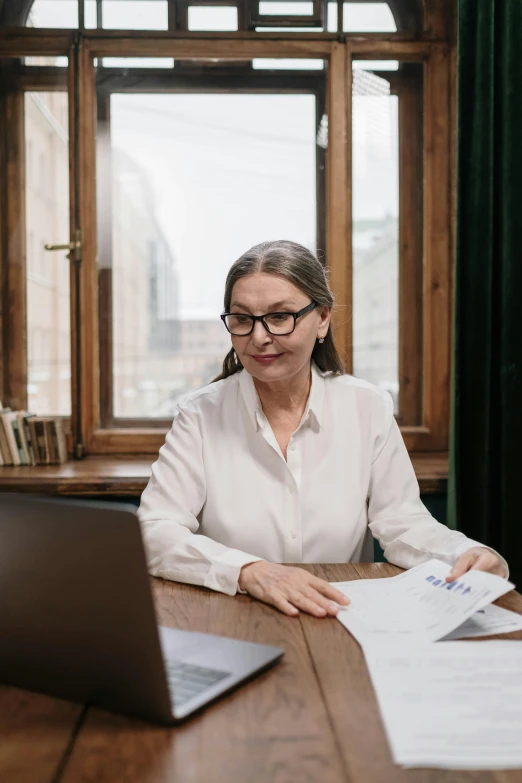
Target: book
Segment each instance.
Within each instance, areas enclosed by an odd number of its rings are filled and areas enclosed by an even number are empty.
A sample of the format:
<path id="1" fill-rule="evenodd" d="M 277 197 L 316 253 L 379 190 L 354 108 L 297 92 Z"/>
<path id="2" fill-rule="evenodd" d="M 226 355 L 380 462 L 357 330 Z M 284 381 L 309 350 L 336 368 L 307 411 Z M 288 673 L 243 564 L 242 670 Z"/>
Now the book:
<path id="1" fill-rule="evenodd" d="M 29 444 L 27 440 L 25 420 L 25 417 L 32 415 L 25 411 L 17 411 L 16 416 L 20 440 L 24 456 L 24 460 L 22 464 L 33 465 L 32 456 L 32 452 L 29 448 Z"/>
<path id="2" fill-rule="evenodd" d="M 7 466 L 9 465 L 13 465 L 13 459 L 12 459 L 10 446 L 7 438 L 6 431 L 3 418 L 0 414 L 0 451 L 2 455 L 3 464 Z M 2 414 L 10 412 L 10 409 L 2 409 Z"/>
<path id="3" fill-rule="evenodd" d="M 63 423 L 60 418 L 54 417 L 48 420 L 45 424 L 47 434 L 50 456 L 50 462 L 53 464 L 60 464 L 67 461 L 67 452 L 65 435 L 63 427 Z"/>
<path id="4" fill-rule="evenodd" d="M 4 428 L 6 437 L 10 451 L 12 464 L 18 466 L 22 463 L 18 446 L 12 425 L 13 418 L 16 420 L 16 412 L 11 411 L 7 412 L 1 411 L 0 415 Z"/>
<path id="5" fill-rule="evenodd" d="M 38 417 L 36 416 L 29 419 L 29 425 L 31 430 L 33 446 L 37 460 L 37 464 L 50 464 L 50 457 L 46 430 L 45 425 L 47 417 Z"/>
<path id="6" fill-rule="evenodd" d="M 57 442 L 58 460 L 60 464 L 66 462 L 68 457 L 65 433 L 62 419 L 56 418 L 55 421 L 56 438 Z"/>
<path id="7" fill-rule="evenodd" d="M 13 432 L 17 447 L 20 461 L 19 465 L 28 465 L 28 459 L 26 451 L 24 447 L 24 441 L 22 440 L 22 436 L 19 423 L 18 416 L 20 412 L 14 412 L 12 417 L 10 420 L 11 427 Z"/>
<path id="8" fill-rule="evenodd" d="M 28 460 L 28 465 L 36 465 L 36 460 L 33 445 L 31 432 L 29 426 L 29 421 L 34 415 L 27 412 L 21 412 L 18 417 L 21 433 L 23 436 L 25 448 L 27 452 Z"/>
<path id="9" fill-rule="evenodd" d="M 45 417 L 44 424 L 46 440 L 49 457 L 48 461 L 50 464 L 54 464 L 58 462 L 58 449 L 56 439 L 54 423 L 54 419 L 50 417 Z"/>

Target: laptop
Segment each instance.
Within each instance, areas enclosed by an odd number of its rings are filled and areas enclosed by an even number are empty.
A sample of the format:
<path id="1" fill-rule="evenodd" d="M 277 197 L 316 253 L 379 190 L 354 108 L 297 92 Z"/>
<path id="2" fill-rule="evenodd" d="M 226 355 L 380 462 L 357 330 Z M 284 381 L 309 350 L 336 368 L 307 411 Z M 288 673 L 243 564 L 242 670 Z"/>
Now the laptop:
<path id="1" fill-rule="evenodd" d="M 284 652 L 281 648 L 165 627 L 157 624 L 139 524 L 133 505 L 0 494 L 0 680 L 9 684 L 165 724 L 184 719 L 235 686 L 278 661 Z M 184 601 L 180 592 L 178 602 Z"/>

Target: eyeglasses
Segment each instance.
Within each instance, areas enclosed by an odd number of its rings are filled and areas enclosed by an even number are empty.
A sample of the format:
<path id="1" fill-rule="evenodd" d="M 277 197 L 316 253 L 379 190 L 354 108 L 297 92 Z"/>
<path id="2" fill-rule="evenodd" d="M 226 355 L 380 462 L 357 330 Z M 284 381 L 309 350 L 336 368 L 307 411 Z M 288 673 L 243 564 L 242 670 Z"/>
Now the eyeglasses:
<path id="1" fill-rule="evenodd" d="M 256 316 L 239 313 L 222 313 L 221 318 L 230 334 L 237 336 L 245 336 L 250 335 L 253 331 L 256 321 L 260 321 L 268 333 L 277 336 L 287 335 L 292 333 L 295 329 L 298 318 L 313 310 L 318 304 L 313 300 L 309 305 L 294 313 L 284 312 L 269 313 L 264 315 Z"/>

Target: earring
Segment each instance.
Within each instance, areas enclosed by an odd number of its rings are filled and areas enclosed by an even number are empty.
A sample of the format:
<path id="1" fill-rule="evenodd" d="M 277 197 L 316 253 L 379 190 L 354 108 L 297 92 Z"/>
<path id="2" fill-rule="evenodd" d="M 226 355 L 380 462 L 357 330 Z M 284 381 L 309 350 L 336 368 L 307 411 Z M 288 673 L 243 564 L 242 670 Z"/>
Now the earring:
<path id="1" fill-rule="evenodd" d="M 324 344 L 324 338 L 320 338 L 319 337 L 318 342 L 322 344 L 323 342 Z"/>

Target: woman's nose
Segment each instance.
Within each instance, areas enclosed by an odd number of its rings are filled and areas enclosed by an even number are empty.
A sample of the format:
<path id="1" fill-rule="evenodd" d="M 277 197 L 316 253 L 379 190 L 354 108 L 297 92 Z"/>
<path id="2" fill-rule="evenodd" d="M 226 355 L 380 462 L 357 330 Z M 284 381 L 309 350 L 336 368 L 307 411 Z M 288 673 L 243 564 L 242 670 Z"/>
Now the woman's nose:
<path id="1" fill-rule="evenodd" d="M 252 341 L 257 345 L 263 345 L 269 343 L 271 340 L 271 336 L 265 328 L 261 321 L 255 321 L 254 328 L 251 337 Z"/>

